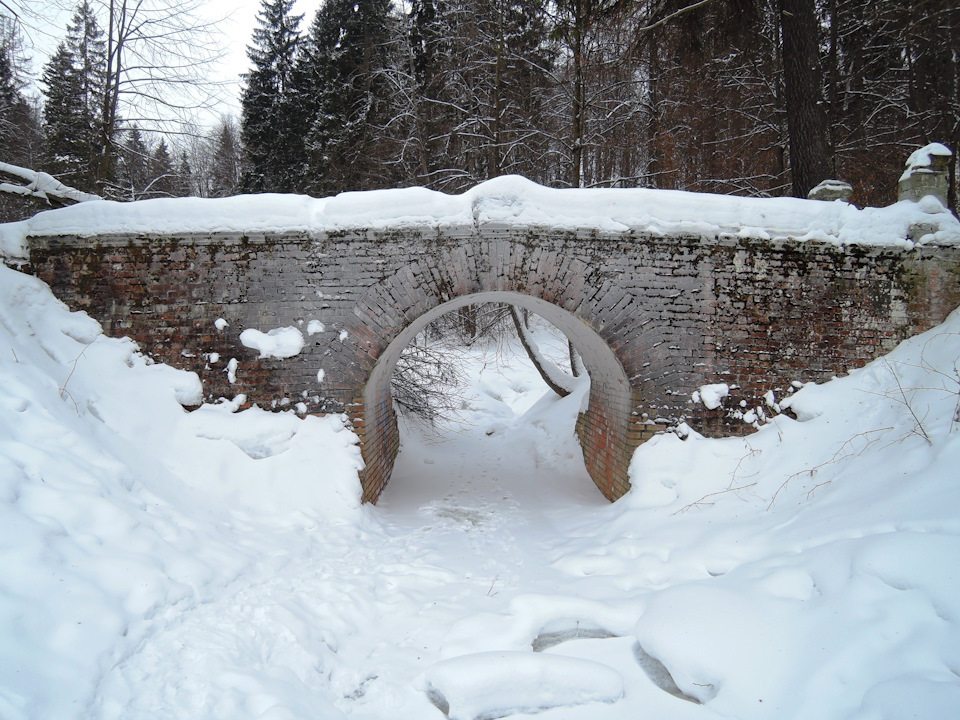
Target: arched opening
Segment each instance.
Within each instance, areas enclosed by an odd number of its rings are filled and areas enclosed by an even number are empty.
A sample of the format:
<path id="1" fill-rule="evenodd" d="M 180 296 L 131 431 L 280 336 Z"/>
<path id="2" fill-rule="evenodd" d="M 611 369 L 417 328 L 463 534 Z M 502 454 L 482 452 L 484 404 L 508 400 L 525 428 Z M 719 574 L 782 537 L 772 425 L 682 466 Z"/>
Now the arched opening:
<path id="1" fill-rule="evenodd" d="M 487 303 L 503 303 L 526 309 L 541 316 L 563 332 L 578 352 L 591 379 L 588 405 L 578 420 L 576 430 L 587 471 L 601 492 L 610 500 L 616 499 L 628 489 L 627 467 L 629 463 L 628 429 L 632 404 L 632 394 L 627 376 L 613 351 L 595 330 L 573 314 L 540 298 L 508 291 L 490 291 L 461 296 L 430 309 L 400 331 L 380 355 L 365 386 L 363 396 L 363 417 L 361 431 L 366 468 L 363 473 L 364 500 L 375 502 L 389 478 L 399 446 L 400 436 L 392 400 L 390 384 L 398 360 L 405 347 L 430 323 L 445 314 L 468 305 Z"/>

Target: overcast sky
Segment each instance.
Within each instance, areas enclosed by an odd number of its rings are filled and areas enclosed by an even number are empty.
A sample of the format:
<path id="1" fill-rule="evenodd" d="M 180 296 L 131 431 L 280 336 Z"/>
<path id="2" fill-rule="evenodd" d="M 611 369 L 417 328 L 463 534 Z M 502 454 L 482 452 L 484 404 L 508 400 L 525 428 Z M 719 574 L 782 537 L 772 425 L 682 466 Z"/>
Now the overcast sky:
<path id="1" fill-rule="evenodd" d="M 208 19 L 217 19 L 222 35 L 224 57 L 212 70 L 215 74 L 214 79 L 233 84 L 224 94 L 229 99 L 220 112 L 199 119 L 204 125 L 212 125 L 221 113 L 239 116 L 240 74 L 248 70 L 249 66 L 246 54 L 246 48 L 250 41 L 262 0 L 205 0 L 204 11 Z M 31 26 L 27 30 L 28 53 L 32 56 L 32 69 L 34 77 L 37 81 L 48 58 L 65 35 L 67 25 L 72 15 L 76 2 L 72 0 L 64 0 L 68 10 L 58 10 L 55 3 L 47 3 L 42 0 L 35 0 L 30 5 L 35 9 L 42 9 L 41 17 L 30 21 Z M 304 16 L 300 26 L 303 33 L 308 29 L 322 0 L 295 0 L 294 12 Z M 105 19 L 101 18 L 101 24 L 105 24 Z"/>

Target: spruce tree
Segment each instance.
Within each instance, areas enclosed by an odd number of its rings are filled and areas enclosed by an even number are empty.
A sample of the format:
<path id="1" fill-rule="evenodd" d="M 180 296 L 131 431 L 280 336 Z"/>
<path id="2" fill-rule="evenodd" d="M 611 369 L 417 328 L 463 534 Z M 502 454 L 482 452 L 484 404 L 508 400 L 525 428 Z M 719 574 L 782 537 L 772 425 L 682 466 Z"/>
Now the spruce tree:
<path id="1" fill-rule="evenodd" d="M 102 151 L 102 134 L 99 121 L 99 105 L 104 89 L 104 72 L 106 63 L 105 42 L 89 0 L 81 0 L 67 28 L 67 37 L 44 68 L 43 81 L 46 86 L 46 99 L 44 115 L 47 167 L 65 182 L 79 189 L 92 192 L 97 191 L 97 171 Z"/>
<path id="2" fill-rule="evenodd" d="M 147 194 L 150 184 L 153 179 L 151 168 L 151 152 L 138 127 L 134 126 L 127 131 L 126 138 L 120 149 L 119 165 L 117 181 L 121 198 L 132 201 L 141 199 Z"/>
<path id="3" fill-rule="evenodd" d="M 38 161 L 39 124 L 36 110 L 23 92 L 27 84 L 27 68 L 29 63 L 23 53 L 23 43 L 16 24 L 0 13 L 0 160 L 24 167 L 34 167 Z"/>
<path id="4" fill-rule="evenodd" d="M 8 151 L 7 145 L 15 129 L 12 119 L 14 110 L 23 100 L 14 78 L 11 65 L 5 53 L 0 53 L 0 152 L 5 157 Z"/>
<path id="5" fill-rule="evenodd" d="M 161 138 L 151 152 L 148 165 L 149 171 L 149 184 L 143 197 L 176 197 L 178 193 L 177 177 L 166 141 Z"/>
<path id="6" fill-rule="evenodd" d="M 44 137 L 44 169 L 57 177 L 66 184 L 84 190 L 91 190 L 84 181 L 86 174 L 86 131 L 88 126 L 84 126 L 84 119 L 77 100 L 79 93 L 73 57 L 66 42 L 62 42 L 45 66 L 42 77 L 45 88 L 45 101 L 43 115 Z"/>
<path id="7" fill-rule="evenodd" d="M 210 196 L 215 197 L 223 197 L 232 195 L 237 192 L 241 175 L 241 165 L 240 150 L 235 123 L 232 118 L 223 117 L 217 127 L 213 139 L 213 151 L 210 172 Z"/>
<path id="8" fill-rule="evenodd" d="M 183 150 L 181 153 L 179 163 L 177 168 L 176 187 L 176 196 L 181 197 L 193 196 L 195 194 L 193 190 L 193 175 L 187 151 Z"/>
<path id="9" fill-rule="evenodd" d="M 310 165 L 308 190 L 321 195 L 346 190 L 360 190 L 382 186 L 384 156 L 377 144 L 379 128 L 389 119 L 385 104 L 384 69 L 388 66 L 387 49 L 389 37 L 390 0 L 328 0 L 318 11 L 310 32 L 299 78 L 299 95 L 302 108 L 311 100 L 315 103 L 307 137 L 307 151 Z"/>
<path id="10" fill-rule="evenodd" d="M 244 180 L 244 189 L 253 192 L 288 192 L 298 189 L 302 159 L 302 128 L 297 127 L 297 114 L 291 102 L 293 94 L 292 80 L 300 41 L 298 28 L 302 15 L 290 15 L 294 0 L 263 0 L 253 37 L 253 45 L 246 50 L 253 67 L 246 75 L 241 101 L 242 112 L 241 132 L 250 168 Z"/>

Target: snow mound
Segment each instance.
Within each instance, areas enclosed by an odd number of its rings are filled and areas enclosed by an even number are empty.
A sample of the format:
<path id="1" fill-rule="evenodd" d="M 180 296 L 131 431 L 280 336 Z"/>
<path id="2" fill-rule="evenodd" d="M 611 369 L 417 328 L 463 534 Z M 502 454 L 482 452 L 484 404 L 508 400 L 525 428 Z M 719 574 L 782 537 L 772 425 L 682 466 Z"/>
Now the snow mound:
<path id="1" fill-rule="evenodd" d="M 616 504 L 610 526 L 596 538 L 595 550 L 563 559 L 562 567 L 581 578 L 601 573 L 650 590 L 633 634 L 667 668 L 681 690 L 721 713 L 741 717 L 768 717 L 743 710 L 762 697 L 765 711 L 781 716 L 838 718 L 905 717 L 887 708 L 875 716 L 862 708 L 878 708 L 899 689 L 912 694 L 895 704 L 910 716 L 933 718 L 960 693 L 954 674 L 960 645 L 960 566 L 952 560 L 960 556 L 960 489 L 955 482 L 960 461 L 960 311 L 955 311 L 943 325 L 905 342 L 887 356 L 826 385 L 805 385 L 791 400 L 800 420 L 780 416 L 751 437 L 708 440 L 692 432 L 685 441 L 672 434 L 658 437 L 637 449 L 631 467 L 632 490 Z"/>
<path id="2" fill-rule="evenodd" d="M 305 344 L 304 338 L 300 330 L 294 327 L 283 327 L 270 330 L 266 333 L 255 329 L 247 329 L 240 333 L 240 341 L 245 346 L 259 351 L 259 358 L 273 358 L 284 359 L 296 356 L 301 352 Z"/>
<path id="3" fill-rule="evenodd" d="M 565 707 L 597 702 L 614 703 L 623 696 L 623 678 L 617 671 L 600 663 L 584 659 L 528 652 L 490 652 L 464 656 L 442 661 L 427 669 L 417 681 L 417 685 L 450 720 L 484 720 L 524 713 L 533 713 L 556 707 Z"/>

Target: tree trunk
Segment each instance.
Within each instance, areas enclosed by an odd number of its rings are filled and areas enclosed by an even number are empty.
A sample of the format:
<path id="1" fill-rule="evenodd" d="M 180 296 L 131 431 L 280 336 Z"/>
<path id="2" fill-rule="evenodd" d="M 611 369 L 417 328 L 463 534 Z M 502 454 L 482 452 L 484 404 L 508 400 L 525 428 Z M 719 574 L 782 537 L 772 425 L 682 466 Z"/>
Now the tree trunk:
<path id="1" fill-rule="evenodd" d="M 543 357 L 522 321 L 515 306 L 510 305 L 510 313 L 520 340 L 531 361 L 545 383 L 548 387 L 561 397 L 565 397 L 571 393 L 574 387 L 573 379 L 548 360 Z"/>
<path id="2" fill-rule="evenodd" d="M 584 41 L 584 30 L 580 24 L 584 22 L 581 0 L 577 0 L 576 6 L 578 10 L 574 21 L 572 51 L 572 57 L 574 68 L 574 79 L 572 117 L 572 151 L 570 181 L 570 186 L 576 188 L 581 187 L 583 180 L 582 175 L 584 128 L 584 111 L 585 86 L 583 49 Z"/>
<path id="3" fill-rule="evenodd" d="M 780 17 L 783 46 L 784 80 L 793 189 L 794 196 L 805 198 L 809 190 L 828 177 L 829 167 L 825 113 L 822 105 L 821 70 L 818 51 L 818 34 L 814 0 L 781 0 Z"/>

